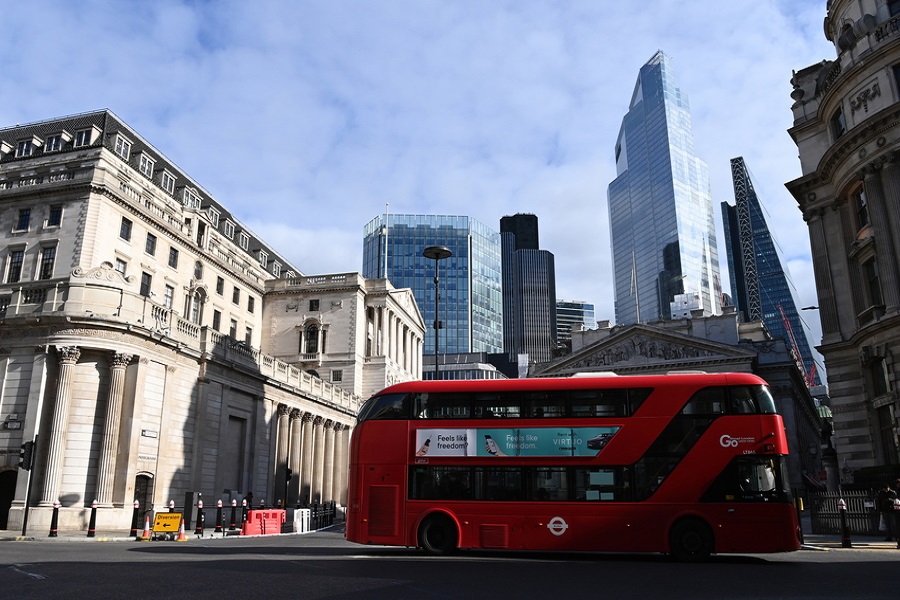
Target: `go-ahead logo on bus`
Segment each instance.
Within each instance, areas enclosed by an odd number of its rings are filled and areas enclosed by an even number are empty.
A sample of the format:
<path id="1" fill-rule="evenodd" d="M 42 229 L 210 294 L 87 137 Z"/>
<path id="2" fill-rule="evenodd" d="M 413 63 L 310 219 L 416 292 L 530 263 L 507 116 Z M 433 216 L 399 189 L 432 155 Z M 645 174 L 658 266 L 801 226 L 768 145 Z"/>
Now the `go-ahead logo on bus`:
<path id="1" fill-rule="evenodd" d="M 727 434 L 726 434 L 719 437 L 719 442 L 722 447 L 729 448 L 729 447 L 734 448 L 738 447 L 739 444 L 744 444 L 753 443 L 756 439 L 752 437 L 733 437 Z"/>

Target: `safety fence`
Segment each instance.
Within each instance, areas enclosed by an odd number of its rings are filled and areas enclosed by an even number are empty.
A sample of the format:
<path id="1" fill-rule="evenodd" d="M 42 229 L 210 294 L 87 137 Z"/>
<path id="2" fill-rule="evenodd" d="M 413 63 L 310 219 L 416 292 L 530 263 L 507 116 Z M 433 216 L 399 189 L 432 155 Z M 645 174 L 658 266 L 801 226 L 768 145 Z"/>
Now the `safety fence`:
<path id="1" fill-rule="evenodd" d="M 839 492 L 813 492 L 809 494 L 806 507 L 810 512 L 812 532 L 816 534 L 838 534 L 842 532 L 841 513 L 839 502 L 842 498 L 846 504 L 845 517 L 849 533 L 859 535 L 868 535 L 872 536 L 883 535 L 879 530 L 880 514 L 875 503 L 874 492 L 862 490 L 847 490 Z"/>

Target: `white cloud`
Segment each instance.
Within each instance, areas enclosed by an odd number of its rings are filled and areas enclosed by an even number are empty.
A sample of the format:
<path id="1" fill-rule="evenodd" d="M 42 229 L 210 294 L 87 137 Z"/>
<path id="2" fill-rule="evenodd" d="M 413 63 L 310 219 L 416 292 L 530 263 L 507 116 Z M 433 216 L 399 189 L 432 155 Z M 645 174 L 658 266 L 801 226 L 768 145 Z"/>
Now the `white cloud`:
<path id="1" fill-rule="evenodd" d="M 605 188 L 614 177 L 613 146 L 640 67 L 659 48 L 673 58 L 676 80 L 691 99 L 696 153 L 709 164 L 714 202 L 733 201 L 729 159 L 744 155 L 802 296 L 815 304 L 806 227 L 783 183 L 801 175 L 796 148 L 790 138 L 790 72 L 835 55 L 820 31 L 826 4 L 820 0 L 646 1 L 639 8 L 624 2 L 517 0 L 483 2 L 474 0 L 306 0 L 120 2 L 116 0 L 4 2 L 5 35 L 0 38 L 4 101 L 0 106 L 0 125 L 10 125 L 100 108 L 111 108 L 307 274 L 360 270 L 362 227 L 390 202 L 392 212 L 466 214 L 496 228 L 504 215 L 530 211 L 540 217 L 541 247 L 556 254 L 558 296 L 595 302 L 599 319 L 614 318 Z"/>

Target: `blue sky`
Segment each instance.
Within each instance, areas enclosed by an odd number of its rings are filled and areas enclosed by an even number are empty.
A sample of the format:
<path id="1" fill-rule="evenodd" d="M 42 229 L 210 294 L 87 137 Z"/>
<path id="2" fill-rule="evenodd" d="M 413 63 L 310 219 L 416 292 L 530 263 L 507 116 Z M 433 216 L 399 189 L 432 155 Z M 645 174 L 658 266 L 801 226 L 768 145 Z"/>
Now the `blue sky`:
<path id="1" fill-rule="evenodd" d="M 556 256 L 558 298 L 594 302 L 598 319 L 614 319 L 606 191 L 615 174 L 614 143 L 641 66 L 660 48 L 672 58 L 676 80 L 690 98 L 696 154 L 709 164 L 716 214 L 722 201 L 734 202 L 729 159 L 744 156 L 798 289 L 801 306 L 816 304 L 807 229 L 784 183 L 801 175 L 796 148 L 786 131 L 791 125 L 790 73 L 836 54 L 821 32 L 826 0 L 648 0 L 638 3 L 607 0 L 95 0 L 0 0 L 0 83 L 0 127 L 104 108 L 114 111 L 306 274 L 360 271 L 363 225 L 390 205 L 390 212 L 469 215 L 498 230 L 500 217 L 525 211 L 539 216 L 541 246 Z M 819 343 L 817 313 L 803 313 L 814 330 L 813 344 Z M 720 261 L 726 271 L 720 224 Z"/>

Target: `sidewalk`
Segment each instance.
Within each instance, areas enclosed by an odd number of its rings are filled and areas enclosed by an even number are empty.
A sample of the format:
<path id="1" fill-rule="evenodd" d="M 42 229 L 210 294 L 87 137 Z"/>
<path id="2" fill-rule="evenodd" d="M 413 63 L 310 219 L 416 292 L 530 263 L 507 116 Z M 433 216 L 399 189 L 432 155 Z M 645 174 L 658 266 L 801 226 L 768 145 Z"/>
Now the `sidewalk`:
<path id="1" fill-rule="evenodd" d="M 843 549 L 843 542 L 841 536 L 837 534 L 813 534 L 804 532 L 804 543 L 802 548 L 806 550 L 820 550 Z M 896 541 L 884 541 L 882 537 L 861 536 L 850 536 L 850 542 L 851 548 L 873 550 L 873 549 L 884 550 L 893 550 L 900 553 L 900 549 Z"/>

